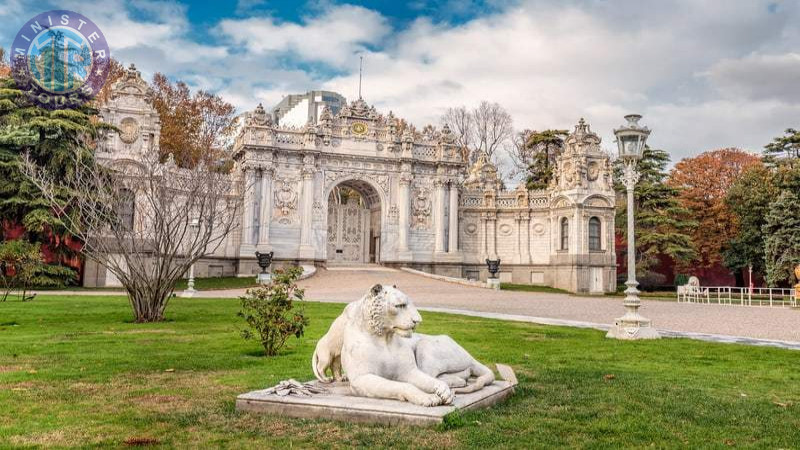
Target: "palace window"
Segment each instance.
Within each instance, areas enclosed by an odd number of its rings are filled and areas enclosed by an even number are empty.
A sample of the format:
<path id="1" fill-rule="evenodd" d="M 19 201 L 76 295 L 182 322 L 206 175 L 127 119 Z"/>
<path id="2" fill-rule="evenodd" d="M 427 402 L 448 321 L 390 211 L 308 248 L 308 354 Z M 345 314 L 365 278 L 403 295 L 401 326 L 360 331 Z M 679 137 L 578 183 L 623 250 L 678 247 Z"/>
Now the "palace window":
<path id="1" fill-rule="evenodd" d="M 568 250 L 569 244 L 569 222 L 567 218 L 562 218 L 560 224 L 560 240 L 561 238 L 560 247 L 561 250 Z"/>
<path id="2" fill-rule="evenodd" d="M 601 251 L 601 223 L 600 219 L 596 217 L 592 217 L 589 221 L 588 229 L 589 237 L 588 242 L 590 251 Z"/>
<path id="3" fill-rule="evenodd" d="M 121 228 L 125 230 L 132 230 L 134 226 L 135 204 L 135 196 L 134 192 L 128 189 L 122 189 L 120 192 L 120 203 L 118 206 L 118 216 Z"/>

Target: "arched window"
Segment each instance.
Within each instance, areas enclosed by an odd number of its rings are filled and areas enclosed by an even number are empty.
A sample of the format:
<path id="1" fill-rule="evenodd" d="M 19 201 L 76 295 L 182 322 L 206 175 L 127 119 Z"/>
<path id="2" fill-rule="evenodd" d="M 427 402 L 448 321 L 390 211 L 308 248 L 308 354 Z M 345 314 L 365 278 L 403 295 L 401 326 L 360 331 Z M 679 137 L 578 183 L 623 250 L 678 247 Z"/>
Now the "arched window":
<path id="1" fill-rule="evenodd" d="M 588 242 L 590 251 L 601 251 L 601 223 L 600 219 L 596 217 L 589 218 L 588 231 L 589 237 Z"/>
<path id="2" fill-rule="evenodd" d="M 135 206 L 135 195 L 133 191 L 124 188 L 120 190 L 118 210 L 118 216 L 122 229 L 127 230 L 132 230 L 134 226 Z"/>
<path id="3" fill-rule="evenodd" d="M 560 224 L 560 250 L 568 250 L 569 246 L 569 222 L 567 218 L 562 218 Z"/>

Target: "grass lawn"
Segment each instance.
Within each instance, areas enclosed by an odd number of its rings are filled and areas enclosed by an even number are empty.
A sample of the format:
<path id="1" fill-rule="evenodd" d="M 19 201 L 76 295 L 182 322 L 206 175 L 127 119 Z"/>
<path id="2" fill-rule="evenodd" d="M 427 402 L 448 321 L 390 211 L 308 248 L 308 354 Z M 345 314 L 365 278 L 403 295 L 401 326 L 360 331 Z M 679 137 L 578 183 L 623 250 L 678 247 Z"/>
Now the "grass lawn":
<path id="1" fill-rule="evenodd" d="M 195 278 L 195 290 L 213 290 L 234 289 L 254 287 L 258 285 L 255 280 L 255 275 L 246 277 L 223 277 Z M 33 289 L 38 291 L 57 290 L 67 290 L 82 291 L 86 290 L 111 291 L 118 291 L 125 290 L 121 287 L 105 287 L 85 288 L 81 286 L 71 286 L 64 288 L 42 288 L 38 287 Z M 187 279 L 181 279 L 176 282 L 175 289 L 176 292 L 186 289 L 188 281 Z"/>
<path id="2" fill-rule="evenodd" d="M 124 297 L 40 297 L 31 303 L 0 302 L 0 446 L 116 446 L 151 442 L 167 447 L 304 448 L 360 447 L 425 448 L 513 448 L 588 447 L 726 448 L 730 446 L 795 449 L 800 443 L 800 353 L 794 351 L 671 339 L 647 342 L 608 341 L 597 331 L 507 322 L 425 312 L 421 332 L 450 334 L 482 362 L 505 362 L 515 367 L 521 383 L 515 396 L 501 406 L 452 418 L 448 425 L 424 431 L 402 426 L 361 425 L 235 413 L 233 400 L 238 393 L 271 385 L 290 377 L 303 380 L 312 378 L 309 360 L 315 343 L 343 306 L 331 304 L 307 303 L 312 322 L 305 338 L 292 341 L 279 358 L 262 358 L 259 344 L 238 337 L 237 300 L 174 299 L 168 309 L 169 322 L 134 325 Z"/>
<path id="3" fill-rule="evenodd" d="M 211 290 L 230 289 L 247 288 L 257 286 L 255 276 L 241 277 L 222 277 L 200 278 L 195 278 L 195 290 Z M 176 283 L 175 288 L 176 291 L 181 291 L 187 288 L 188 279 L 181 279 Z"/>
<path id="4" fill-rule="evenodd" d="M 547 286 L 535 285 L 520 284 L 508 283 L 501 283 L 501 290 L 515 291 L 522 292 L 539 292 L 550 293 L 571 294 L 569 291 L 551 287 Z"/>

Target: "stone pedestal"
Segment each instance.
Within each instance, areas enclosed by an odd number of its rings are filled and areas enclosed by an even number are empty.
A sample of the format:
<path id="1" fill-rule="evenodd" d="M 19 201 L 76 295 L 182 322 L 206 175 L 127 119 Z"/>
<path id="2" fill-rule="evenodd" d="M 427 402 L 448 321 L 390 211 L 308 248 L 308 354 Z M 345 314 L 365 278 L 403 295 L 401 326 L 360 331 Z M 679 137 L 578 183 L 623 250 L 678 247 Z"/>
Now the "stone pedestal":
<path id="1" fill-rule="evenodd" d="M 270 283 L 272 279 L 272 275 L 269 273 L 259 273 L 256 279 L 257 283 L 261 285 L 265 285 Z"/>
<path id="2" fill-rule="evenodd" d="M 488 407 L 501 401 L 514 393 L 515 379 L 511 381 L 500 380 L 473 393 L 457 394 L 452 405 L 429 407 L 421 406 L 402 401 L 354 396 L 347 382 L 325 384 L 314 381 L 314 385 L 324 389 L 325 393 L 308 396 L 285 395 L 281 396 L 259 390 L 240 395 L 236 398 L 236 410 L 242 412 L 265 413 L 298 418 L 339 420 L 349 422 L 376 423 L 391 425 L 406 425 L 427 426 L 436 425 L 442 422 L 445 415 L 458 411 L 465 411 Z"/>
<path id="3" fill-rule="evenodd" d="M 488 279 L 487 280 L 487 287 L 498 290 L 500 289 L 500 279 L 498 278 L 490 278 Z"/>

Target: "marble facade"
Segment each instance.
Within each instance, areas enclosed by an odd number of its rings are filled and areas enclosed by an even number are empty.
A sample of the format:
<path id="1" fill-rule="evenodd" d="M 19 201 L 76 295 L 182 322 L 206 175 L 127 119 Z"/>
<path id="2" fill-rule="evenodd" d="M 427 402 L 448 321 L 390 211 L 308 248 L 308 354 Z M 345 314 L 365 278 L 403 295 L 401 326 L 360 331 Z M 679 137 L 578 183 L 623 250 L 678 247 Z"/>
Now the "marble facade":
<path id="1" fill-rule="evenodd" d="M 485 258 L 501 258 L 500 281 L 551 286 L 577 292 L 600 293 L 615 290 L 614 221 L 614 195 L 609 157 L 600 149 L 600 139 L 582 119 L 567 139 L 563 152 L 557 159 L 556 177 L 546 191 L 503 190 L 495 167 L 483 157 L 471 168 L 449 129 L 419 132 L 390 114 L 383 115 L 360 98 L 344 106 L 334 115 L 326 107 L 318 121 L 299 128 L 277 126 L 262 105 L 243 115 L 243 123 L 234 144 L 235 175 L 242 179 L 240 194 L 244 203 L 241 226 L 217 252 L 198 264 L 196 276 L 253 275 L 259 271 L 254 253 L 274 251 L 276 263 L 303 262 L 321 266 L 339 261 L 409 267 L 443 275 L 486 280 Z M 101 112 L 104 119 L 134 136 L 111 136 L 101 154 L 108 159 L 136 158 L 131 149 L 137 145 L 158 145 L 159 122 L 141 90 L 137 72 L 128 74 L 114 86 L 112 100 Z M 335 219 L 334 210 L 346 215 L 346 205 L 334 205 L 333 191 L 344 186 L 360 194 L 359 213 L 348 213 L 352 220 Z M 95 268 L 94 285 L 103 285 L 102 268 Z M 347 236 L 346 244 L 366 246 L 347 251 L 342 236 Z"/>

